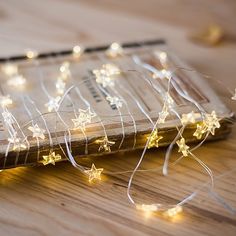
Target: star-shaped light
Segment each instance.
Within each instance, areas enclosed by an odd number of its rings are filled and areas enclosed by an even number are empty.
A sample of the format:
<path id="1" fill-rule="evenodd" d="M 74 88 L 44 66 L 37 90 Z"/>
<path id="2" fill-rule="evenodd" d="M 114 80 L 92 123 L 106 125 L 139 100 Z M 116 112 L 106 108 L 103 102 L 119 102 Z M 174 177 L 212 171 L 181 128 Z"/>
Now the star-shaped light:
<path id="1" fill-rule="evenodd" d="M 205 127 L 204 123 L 200 123 L 202 124 L 197 124 L 197 128 L 193 135 L 194 136 L 198 139 L 201 139 L 203 134 L 206 132 L 206 125 Z"/>
<path id="2" fill-rule="evenodd" d="M 169 217 L 173 217 L 182 212 L 183 210 L 182 206 L 178 205 L 174 207 L 169 209 L 166 211 L 166 215 Z"/>
<path id="3" fill-rule="evenodd" d="M 23 86 L 26 82 L 26 80 L 22 75 L 18 74 L 17 75 L 13 75 L 7 82 L 8 85 L 11 86 L 16 87 Z"/>
<path id="4" fill-rule="evenodd" d="M 220 122 L 219 124 L 220 119 L 217 118 L 215 110 L 214 112 L 213 110 L 211 114 L 206 114 L 206 116 L 204 120 L 204 123 L 206 127 L 206 130 L 210 132 L 213 136 L 215 134 L 215 130 L 216 128 L 220 128 Z"/>
<path id="5" fill-rule="evenodd" d="M 17 74 L 18 72 L 18 68 L 16 64 L 6 63 L 8 64 L 3 65 L 1 69 L 2 69 L 3 73 L 8 76 L 12 76 Z"/>
<path id="6" fill-rule="evenodd" d="M 100 151 L 111 152 L 111 148 L 110 147 L 116 143 L 113 141 L 109 141 L 107 137 L 102 138 L 104 139 L 100 139 L 96 140 L 96 143 L 100 145 L 98 151 Z"/>
<path id="7" fill-rule="evenodd" d="M 111 64 L 104 64 L 101 69 L 97 69 L 93 70 L 93 74 L 94 74 L 96 78 L 96 82 L 100 84 L 104 87 L 111 86 L 111 87 L 114 86 L 113 76 L 121 73 L 120 72 L 119 68 L 115 65 Z"/>
<path id="8" fill-rule="evenodd" d="M 39 128 L 38 124 L 34 124 L 33 126 L 29 126 L 28 129 L 33 133 L 33 137 L 36 138 L 46 139 L 45 138 L 45 134 L 44 136 L 45 130 L 40 128 Z"/>
<path id="9" fill-rule="evenodd" d="M 12 143 L 13 145 L 13 151 L 19 151 L 24 150 L 26 149 L 26 145 L 22 142 L 20 138 L 14 137 L 10 137 L 12 138 L 8 138 L 9 143 Z"/>
<path id="10" fill-rule="evenodd" d="M 156 204 L 137 204 L 136 207 L 138 210 L 141 210 L 145 212 L 145 213 L 149 213 L 157 211 L 159 208 L 160 207 Z"/>
<path id="11" fill-rule="evenodd" d="M 106 98 L 110 103 L 111 106 L 113 106 L 113 105 L 117 108 L 121 108 L 123 104 L 122 98 L 121 100 L 119 97 L 113 96 L 115 97 L 109 96 L 106 97 Z"/>
<path id="12" fill-rule="evenodd" d="M 170 108 L 172 108 L 174 104 L 174 100 L 173 99 L 168 92 L 165 94 L 164 101 L 164 106 Z"/>
<path id="13" fill-rule="evenodd" d="M 106 51 L 106 55 L 111 58 L 114 58 L 118 56 L 122 56 L 124 52 L 124 50 L 120 44 L 116 42 L 115 42 L 113 43 L 112 43 L 108 49 Z"/>
<path id="14" fill-rule="evenodd" d="M 167 54 L 167 53 L 163 51 L 155 51 L 154 54 L 157 58 L 158 56 L 159 61 L 160 59 L 161 64 L 166 64 L 167 62 L 167 57 L 168 59 Z"/>
<path id="15" fill-rule="evenodd" d="M 91 111 L 89 106 L 86 110 L 80 109 L 79 110 L 79 114 L 78 118 L 72 119 L 73 124 L 74 122 L 74 127 L 75 129 L 80 128 L 85 129 L 86 124 L 87 124 L 91 123 L 92 119 L 92 118 L 96 116 L 96 113 L 92 112 Z"/>
<path id="16" fill-rule="evenodd" d="M 186 114 L 182 114 L 181 123 L 184 125 L 191 123 L 193 124 L 196 123 L 196 119 L 201 117 L 202 116 L 198 113 L 194 113 L 193 111 L 191 112 Z"/>
<path id="17" fill-rule="evenodd" d="M 165 122 L 165 121 L 168 115 L 169 115 L 169 111 L 168 113 L 167 109 L 164 108 L 160 113 L 159 111 L 159 115 L 157 123 L 160 124 L 166 123 Z"/>
<path id="18" fill-rule="evenodd" d="M 68 79 L 71 75 L 70 67 L 70 63 L 66 61 L 65 62 L 64 61 L 60 67 L 60 71 L 61 75 L 60 75 L 63 80 L 64 80 Z"/>
<path id="19" fill-rule="evenodd" d="M 231 99 L 236 101 L 236 88 L 234 94 L 231 98 Z"/>
<path id="20" fill-rule="evenodd" d="M 11 124 L 15 123 L 15 122 L 12 115 L 9 111 L 4 111 L 2 114 L 4 121 L 6 124 L 11 125 Z"/>
<path id="21" fill-rule="evenodd" d="M 12 104 L 13 102 L 11 98 L 10 99 L 10 95 L 5 95 L 7 96 L 0 96 L 0 104 L 3 108 L 8 106 Z"/>
<path id="22" fill-rule="evenodd" d="M 43 162 L 42 160 L 43 165 L 51 164 L 55 165 L 55 162 L 59 161 L 60 159 L 61 161 L 61 155 L 59 154 L 55 154 L 55 153 L 54 151 L 50 151 L 49 154 L 50 155 L 43 155 Z"/>
<path id="23" fill-rule="evenodd" d="M 49 102 L 44 105 L 48 108 L 49 113 L 50 112 L 54 110 L 56 111 L 59 107 L 59 103 L 61 98 L 62 97 L 58 96 L 55 98 L 50 98 Z"/>
<path id="24" fill-rule="evenodd" d="M 185 140 L 184 138 L 179 139 L 181 140 L 176 141 L 176 145 L 177 144 L 179 148 L 178 152 L 182 152 L 183 156 L 188 156 L 189 152 L 189 147 L 190 146 L 186 145 Z"/>
<path id="25" fill-rule="evenodd" d="M 90 170 L 85 170 L 84 173 L 88 175 L 89 179 L 89 182 L 91 182 L 95 180 L 101 180 L 101 174 L 103 170 L 103 168 L 99 168 L 97 169 L 93 163 L 92 166 Z"/>
<path id="26" fill-rule="evenodd" d="M 163 137 L 158 135 L 158 131 L 156 128 L 151 134 L 149 139 L 148 148 L 157 147 L 159 147 L 159 142 Z"/>
<path id="27" fill-rule="evenodd" d="M 57 93 L 61 95 L 64 94 L 65 89 L 66 85 L 66 83 L 59 77 L 57 80 L 56 84 L 55 84 L 57 92 Z"/>

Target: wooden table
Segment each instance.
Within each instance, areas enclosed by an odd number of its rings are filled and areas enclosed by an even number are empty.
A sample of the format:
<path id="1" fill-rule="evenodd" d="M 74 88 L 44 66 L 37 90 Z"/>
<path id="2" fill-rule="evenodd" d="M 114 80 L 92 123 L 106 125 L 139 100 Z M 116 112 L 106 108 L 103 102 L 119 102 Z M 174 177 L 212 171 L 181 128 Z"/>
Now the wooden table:
<path id="1" fill-rule="evenodd" d="M 53 0 L 29 1 L 25 0 L 17 1 L 0 1 L 0 52 L 1 56 L 20 53 L 26 48 L 32 48 L 41 51 L 56 50 L 71 47 L 79 42 L 89 45 L 105 43 L 115 41 L 126 41 L 156 38 L 165 38 L 175 52 L 197 70 L 210 75 L 220 80 L 233 90 L 235 86 L 236 46 L 234 39 L 235 27 L 235 1 L 188 1 L 174 0 L 170 1 L 158 0 L 135 1 L 131 0 L 124 1 L 105 0 L 97 1 Z M 236 217 L 230 213 L 215 201 L 206 188 L 201 191 L 193 201 L 186 205 L 182 214 L 172 219 L 168 219 L 158 214 L 145 217 L 143 213 L 132 208 L 127 199 L 126 192 L 127 183 L 130 174 L 119 175 L 114 177 L 104 176 L 102 183 L 90 185 L 84 177 L 68 163 L 62 163 L 58 165 L 35 168 L 21 168 L 4 171 L 0 174 L 0 219 L 1 235 L 159 235 L 236 235 Z M 137 175 L 134 184 L 133 193 L 135 197 L 144 201 L 157 202 L 177 202 L 209 179 L 202 169 L 193 161 L 187 158 L 179 165 L 171 169 L 169 177 L 163 177 L 160 171 Z M 195 153 L 213 170 L 215 177 L 215 192 L 221 196 L 226 202 L 236 209 L 236 159 L 235 152 L 236 131 L 234 127 L 232 134 L 225 140 L 205 144 Z M 222 24 L 227 33 L 231 35 L 231 39 L 216 47 L 209 48 L 195 44 L 189 40 L 189 34 L 197 28 L 205 26 L 212 21 Z M 98 158 L 94 161 L 96 165 L 111 171 L 120 171 L 133 169 L 140 155 L 140 151 Z M 164 149 L 149 151 L 142 166 L 147 169 L 163 165 Z M 216 86 L 215 80 L 209 80 L 230 107 L 235 110 L 235 103 L 229 99 L 230 95 L 222 87 Z M 224 173 L 228 174 L 217 178 Z"/>

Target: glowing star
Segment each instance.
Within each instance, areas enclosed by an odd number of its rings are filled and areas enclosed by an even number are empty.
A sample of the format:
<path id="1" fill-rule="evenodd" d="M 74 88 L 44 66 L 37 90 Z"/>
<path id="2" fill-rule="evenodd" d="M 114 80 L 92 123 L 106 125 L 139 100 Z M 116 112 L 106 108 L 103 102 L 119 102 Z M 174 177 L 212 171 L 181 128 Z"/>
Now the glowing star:
<path id="1" fill-rule="evenodd" d="M 62 79 L 59 78 L 61 77 L 59 77 L 56 83 L 56 89 L 58 94 L 62 95 L 63 94 L 65 90 L 66 84 Z"/>
<path id="2" fill-rule="evenodd" d="M 48 109 L 49 113 L 50 112 L 54 110 L 56 111 L 59 107 L 59 103 L 61 98 L 62 97 L 58 96 L 55 98 L 51 98 L 48 103 L 45 104 L 45 105 Z"/>
<path id="3" fill-rule="evenodd" d="M 198 113 L 194 113 L 193 111 L 191 112 L 186 114 L 182 114 L 181 123 L 184 125 L 191 123 L 194 124 L 196 121 L 196 119 L 201 117 L 202 116 Z"/>
<path id="4" fill-rule="evenodd" d="M 10 99 L 10 95 L 6 95 L 8 96 L 0 96 L 0 104 L 3 108 L 8 106 L 12 104 L 13 102 L 11 98 Z"/>
<path id="5" fill-rule="evenodd" d="M 11 113 L 7 111 L 4 111 L 2 114 L 4 121 L 6 124 L 11 125 L 14 123 L 15 123 L 15 122 Z"/>
<path id="6" fill-rule="evenodd" d="M 36 50 L 28 49 L 26 51 L 26 57 L 29 59 L 33 59 L 37 57 L 38 56 L 38 52 Z"/>
<path id="7" fill-rule="evenodd" d="M 100 84 L 104 87 L 111 86 L 111 87 L 114 86 L 113 76 L 116 75 L 120 74 L 120 70 L 119 69 L 116 65 L 110 64 L 104 64 L 102 67 L 102 69 L 99 69 L 93 70 L 93 74 L 94 74 L 96 78 L 96 82 Z"/>
<path id="8" fill-rule="evenodd" d="M 197 128 L 193 135 L 194 136 L 198 139 L 201 139 L 203 134 L 206 132 L 206 128 L 204 124 L 204 123 L 200 124 L 197 124 Z"/>
<path id="9" fill-rule="evenodd" d="M 234 94 L 231 98 L 231 99 L 236 101 L 236 90 L 235 88 L 235 93 Z"/>
<path id="10" fill-rule="evenodd" d="M 158 206 L 159 205 L 153 204 L 137 204 L 136 207 L 138 210 L 141 210 L 145 212 L 145 213 L 149 213 L 157 211 L 159 209 Z"/>
<path id="11" fill-rule="evenodd" d="M 217 118 L 215 111 L 211 111 L 213 112 L 210 114 L 206 114 L 206 116 L 204 120 L 204 123 L 206 127 L 207 128 L 205 129 L 213 135 L 215 134 L 215 130 L 216 128 L 220 128 L 220 125 L 219 120 L 221 120 Z"/>
<path id="12" fill-rule="evenodd" d="M 159 117 L 157 122 L 158 124 L 162 124 L 166 122 L 165 121 L 167 117 L 169 114 L 169 112 L 165 109 L 164 109 L 160 112 L 159 113 Z"/>
<path id="13" fill-rule="evenodd" d="M 42 160 L 43 165 L 51 164 L 55 165 L 55 162 L 59 161 L 60 159 L 61 161 L 61 155 L 59 154 L 55 154 L 55 152 L 51 151 L 50 150 L 49 155 L 43 155 L 43 162 Z"/>
<path id="14" fill-rule="evenodd" d="M 9 63 L 8 63 L 4 65 L 3 64 L 2 69 L 3 73 L 8 76 L 12 76 L 17 74 L 18 73 L 18 69 L 17 65 Z"/>
<path id="15" fill-rule="evenodd" d="M 157 147 L 159 147 L 159 142 L 163 137 L 158 135 L 158 131 L 156 128 L 151 134 L 150 138 L 149 139 L 148 148 Z"/>
<path id="16" fill-rule="evenodd" d="M 22 143 L 20 139 L 15 137 L 11 137 L 13 138 L 8 138 L 9 143 L 12 143 L 13 145 L 13 151 L 19 151 L 24 150 L 26 149 L 26 145 L 23 143 Z"/>
<path id="17" fill-rule="evenodd" d="M 183 156 L 188 156 L 189 152 L 189 146 L 185 144 L 185 139 L 183 138 L 179 139 L 181 140 L 176 141 L 176 145 L 177 144 L 179 148 L 178 152 L 182 152 Z"/>
<path id="18" fill-rule="evenodd" d="M 98 151 L 102 151 L 104 150 L 106 152 L 111 152 L 111 148 L 110 147 L 116 143 L 113 141 L 109 141 L 107 137 L 105 137 L 102 139 L 96 140 L 96 143 L 100 145 Z"/>
<path id="19" fill-rule="evenodd" d="M 69 79 L 68 78 L 71 76 L 71 72 L 69 66 L 70 68 L 70 63 L 66 61 L 65 63 L 64 61 L 60 67 L 60 69 L 61 75 L 60 75 L 63 80 Z"/>
<path id="20" fill-rule="evenodd" d="M 75 129 L 80 128 L 85 129 L 86 124 L 91 123 L 92 118 L 96 116 L 96 113 L 91 112 L 90 107 L 89 108 L 85 110 L 81 109 L 79 109 L 79 114 L 78 118 L 74 119 L 72 119 L 73 124 L 74 122 L 74 127 Z"/>
<path id="21" fill-rule="evenodd" d="M 122 56 L 124 52 L 124 51 L 122 47 L 119 43 L 115 42 L 113 43 L 112 43 L 108 49 L 107 48 L 106 55 L 109 56 L 107 57 L 114 58 L 118 56 Z"/>
<path id="22" fill-rule="evenodd" d="M 183 210 L 182 206 L 178 205 L 174 207 L 169 209 L 166 211 L 166 215 L 169 217 L 173 217 L 182 212 Z"/>
<path id="23" fill-rule="evenodd" d="M 113 96 L 115 97 L 107 96 L 106 98 L 110 103 L 111 106 L 115 106 L 117 108 L 121 108 L 123 104 L 122 99 L 118 98 L 120 97 Z"/>
<path id="24" fill-rule="evenodd" d="M 22 86 L 26 83 L 26 80 L 22 75 L 18 74 L 17 75 L 13 75 L 7 82 L 8 85 L 11 86 L 17 87 Z"/>
<path id="25" fill-rule="evenodd" d="M 159 61 L 160 59 L 161 64 L 166 64 L 167 62 L 167 53 L 163 51 L 155 51 L 154 53 L 157 58 L 158 56 Z"/>
<path id="26" fill-rule="evenodd" d="M 165 105 L 163 106 L 170 108 L 172 108 L 174 104 L 174 100 L 173 99 L 168 92 L 167 92 L 164 97 L 164 103 Z"/>
<path id="27" fill-rule="evenodd" d="M 103 170 L 103 168 L 99 168 L 97 169 L 93 163 L 92 166 L 90 170 L 86 170 L 84 171 L 86 175 L 87 174 L 89 178 L 89 181 L 90 183 L 95 180 L 101 180 L 101 174 Z"/>
<path id="28" fill-rule="evenodd" d="M 36 125 L 30 126 L 28 128 L 32 133 L 33 131 L 33 136 L 34 138 L 38 138 L 45 139 L 45 134 L 44 136 L 45 130 L 40 128 L 39 128 L 38 124 L 34 124 Z"/>
<path id="29" fill-rule="evenodd" d="M 82 47 L 78 45 L 76 45 L 75 47 L 74 45 L 72 52 L 74 57 L 77 58 L 78 58 L 82 55 L 83 51 L 84 51 Z"/>

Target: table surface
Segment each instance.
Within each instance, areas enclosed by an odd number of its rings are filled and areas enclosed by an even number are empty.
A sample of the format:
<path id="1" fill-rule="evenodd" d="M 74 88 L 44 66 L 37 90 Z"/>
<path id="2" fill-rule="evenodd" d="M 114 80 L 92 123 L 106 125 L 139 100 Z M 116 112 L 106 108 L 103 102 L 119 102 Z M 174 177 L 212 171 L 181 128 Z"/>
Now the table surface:
<path id="1" fill-rule="evenodd" d="M 98 1 L 90 0 L 77 1 L 73 0 L 50 0 L 44 1 L 10 0 L 0 2 L 0 55 L 4 56 L 21 53 L 27 48 L 32 48 L 40 51 L 57 50 L 71 47 L 79 42 L 88 45 L 102 44 L 114 41 L 129 41 L 156 38 L 166 38 L 170 48 L 195 69 L 213 77 L 209 81 L 216 89 L 231 109 L 235 111 L 236 107 L 226 90 L 221 86 L 217 86 L 216 79 L 221 80 L 225 85 L 234 90 L 235 86 L 236 51 L 235 36 L 236 5 L 234 0 L 230 1 L 210 0 L 206 1 L 156 0 L 137 1 L 133 0 L 120 1 L 110 0 L 102 0 Z M 104 176 L 101 184 L 88 184 L 87 179 L 68 163 L 61 163 L 54 166 L 50 166 L 35 168 L 20 168 L 4 171 L 0 175 L 0 219 L 1 235 L 126 235 L 130 234 L 139 235 L 236 235 L 236 217 L 224 208 L 206 188 L 202 189 L 196 197 L 185 206 L 183 213 L 172 219 L 155 214 L 148 217 L 130 206 L 126 194 L 127 183 L 130 174 L 118 175 L 114 177 Z M 137 174 L 132 192 L 135 198 L 147 202 L 177 202 L 186 196 L 203 183 L 210 181 L 206 173 L 192 160 L 186 158 L 181 163 L 170 170 L 169 176 L 163 177 L 160 171 Z M 196 153 L 213 171 L 215 178 L 215 187 L 214 191 L 232 207 L 236 208 L 236 158 L 235 154 L 236 129 L 234 128 L 228 139 L 204 144 Z M 192 43 L 189 35 L 213 22 L 222 25 L 227 35 L 226 40 L 220 45 L 216 47 L 208 47 Z M 133 169 L 140 155 L 140 151 L 130 153 L 120 154 L 94 159 L 95 164 L 111 171 L 120 171 Z M 163 161 L 164 149 L 148 151 L 142 168 L 162 167 Z M 173 154 L 174 159 L 178 154 Z"/>

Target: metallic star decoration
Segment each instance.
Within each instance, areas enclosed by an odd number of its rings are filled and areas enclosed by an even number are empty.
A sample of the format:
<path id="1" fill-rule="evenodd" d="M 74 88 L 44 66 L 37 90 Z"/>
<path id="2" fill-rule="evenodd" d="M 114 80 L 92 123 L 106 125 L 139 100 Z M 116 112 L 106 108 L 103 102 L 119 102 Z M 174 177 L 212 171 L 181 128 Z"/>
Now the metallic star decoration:
<path id="1" fill-rule="evenodd" d="M 158 131 L 156 128 L 151 134 L 150 138 L 147 139 L 149 139 L 148 148 L 148 149 L 154 147 L 159 147 L 159 142 L 163 137 L 158 135 Z"/>
<path id="2" fill-rule="evenodd" d="M 33 137 L 36 138 L 46 139 L 45 138 L 45 134 L 44 136 L 45 130 L 40 128 L 39 128 L 38 124 L 34 124 L 33 126 L 29 126 L 28 129 L 33 133 Z"/>
<path id="3" fill-rule="evenodd" d="M 197 124 L 197 128 L 193 135 L 194 136 L 198 139 L 201 139 L 203 134 L 206 132 L 206 128 L 204 124 L 205 123 L 200 123 L 202 124 Z"/>
<path id="4" fill-rule="evenodd" d="M 12 105 L 13 102 L 11 98 L 10 99 L 10 95 L 5 95 L 7 96 L 0 96 L 0 104 L 2 107 L 6 107 L 10 105 Z"/>
<path id="5" fill-rule="evenodd" d="M 55 153 L 54 151 L 50 151 L 49 154 L 50 155 L 43 155 L 43 162 L 42 160 L 43 165 L 51 164 L 55 165 L 55 162 L 59 161 L 60 159 L 61 161 L 61 155 L 59 154 L 55 154 Z"/>
<path id="6" fill-rule="evenodd" d="M 92 166 L 90 170 L 85 170 L 84 173 L 88 175 L 89 179 L 89 181 L 90 183 L 95 180 L 101 180 L 101 174 L 103 170 L 103 168 L 99 168 L 97 169 L 93 163 Z"/>
<path id="7" fill-rule="evenodd" d="M 96 140 L 96 143 L 100 145 L 98 151 L 100 151 L 111 152 L 111 148 L 110 147 L 116 143 L 113 141 L 109 141 L 107 137 L 102 138 L 104 139 L 100 139 Z"/>
<path id="8" fill-rule="evenodd" d="M 219 124 L 220 119 L 217 118 L 215 110 L 214 112 L 213 110 L 211 114 L 206 114 L 206 116 L 204 120 L 204 123 L 206 127 L 206 131 L 210 132 L 213 136 L 215 134 L 215 130 L 216 128 L 220 128 L 220 122 Z"/>
<path id="9" fill-rule="evenodd" d="M 106 51 L 106 55 L 111 58 L 116 58 L 114 57 L 122 56 L 124 54 L 124 50 L 120 44 L 116 42 L 115 42 L 113 43 L 112 43 L 108 49 Z"/>
<path id="10" fill-rule="evenodd" d="M 49 113 L 50 112 L 54 110 L 56 111 L 59 107 L 59 103 L 61 98 L 62 97 L 58 96 L 55 98 L 50 98 L 49 102 L 44 105 L 48 108 Z"/>
<path id="11" fill-rule="evenodd" d="M 179 148 L 178 152 L 182 152 L 183 156 L 188 156 L 189 152 L 189 147 L 190 146 L 186 145 L 185 140 L 184 138 L 179 139 L 181 140 L 176 141 L 176 145 L 177 144 Z"/>
<path id="12" fill-rule="evenodd" d="M 91 112 L 90 107 L 85 110 L 81 109 L 79 109 L 79 114 L 78 118 L 74 119 L 72 119 L 73 124 L 74 122 L 74 127 L 75 129 L 80 128 L 85 129 L 85 126 L 90 123 L 91 123 L 92 119 L 93 118 L 97 115 L 95 114 L 97 113 Z"/>
<path id="13" fill-rule="evenodd" d="M 117 108 L 121 108 L 123 104 L 122 98 L 121 100 L 119 97 L 113 96 L 115 97 L 107 96 L 106 98 L 110 103 L 111 106 L 115 106 Z"/>
<path id="14" fill-rule="evenodd" d="M 157 123 L 160 124 L 166 123 L 165 122 L 165 121 L 167 117 L 169 114 L 169 112 L 164 108 L 160 113 L 159 111 L 159 115 Z"/>

